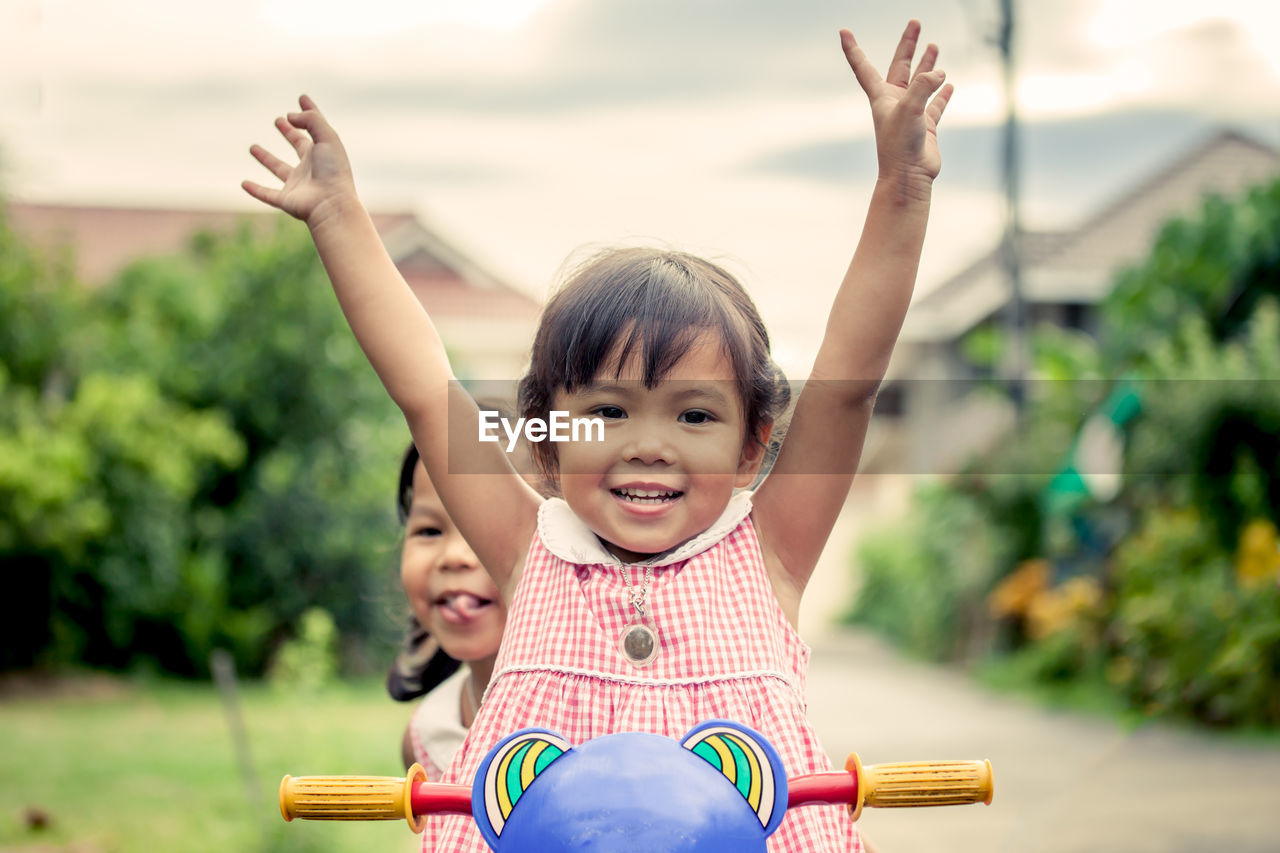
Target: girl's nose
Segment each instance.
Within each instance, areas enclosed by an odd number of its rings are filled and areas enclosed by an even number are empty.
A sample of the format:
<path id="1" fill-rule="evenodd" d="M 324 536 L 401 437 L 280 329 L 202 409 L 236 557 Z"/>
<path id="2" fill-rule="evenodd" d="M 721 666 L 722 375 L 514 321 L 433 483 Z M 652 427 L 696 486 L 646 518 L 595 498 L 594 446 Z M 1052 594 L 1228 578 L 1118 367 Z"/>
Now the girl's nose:
<path id="1" fill-rule="evenodd" d="M 663 463 L 671 464 L 674 460 L 674 449 L 661 430 L 637 426 L 624 449 L 624 458 L 628 461 L 634 461 L 649 465 Z"/>
<path id="2" fill-rule="evenodd" d="M 462 536 L 455 532 L 450 535 L 443 551 L 440 565 L 441 569 L 460 571 L 478 568 L 480 564 L 477 558 Z"/>

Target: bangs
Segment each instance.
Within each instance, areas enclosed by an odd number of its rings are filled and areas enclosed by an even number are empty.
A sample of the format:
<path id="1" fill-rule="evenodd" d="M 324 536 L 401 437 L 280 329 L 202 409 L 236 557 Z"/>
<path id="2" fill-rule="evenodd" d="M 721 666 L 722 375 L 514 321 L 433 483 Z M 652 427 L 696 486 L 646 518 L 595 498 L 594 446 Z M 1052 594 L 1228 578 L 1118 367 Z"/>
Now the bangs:
<path id="1" fill-rule="evenodd" d="M 602 370 L 611 367 L 616 377 L 628 363 L 637 358 L 644 385 L 650 389 L 662 381 L 690 350 L 701 330 L 717 331 L 725 355 L 733 362 L 735 375 L 741 375 L 751 347 L 740 319 L 725 301 L 723 290 L 715 278 L 726 273 L 698 259 L 643 249 L 616 251 L 586 264 L 549 308 L 544 323 L 545 364 L 556 376 L 556 384 L 571 392 L 594 381 Z"/>

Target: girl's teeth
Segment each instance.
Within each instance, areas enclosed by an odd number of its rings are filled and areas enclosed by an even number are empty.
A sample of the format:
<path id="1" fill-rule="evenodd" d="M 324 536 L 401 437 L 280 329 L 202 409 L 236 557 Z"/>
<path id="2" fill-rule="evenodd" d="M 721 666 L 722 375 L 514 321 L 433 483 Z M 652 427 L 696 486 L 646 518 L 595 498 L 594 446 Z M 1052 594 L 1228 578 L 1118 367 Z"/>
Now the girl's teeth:
<path id="1" fill-rule="evenodd" d="M 631 501 L 657 502 L 671 499 L 677 496 L 678 492 L 666 490 L 653 490 L 627 489 L 616 492 L 622 497 Z"/>

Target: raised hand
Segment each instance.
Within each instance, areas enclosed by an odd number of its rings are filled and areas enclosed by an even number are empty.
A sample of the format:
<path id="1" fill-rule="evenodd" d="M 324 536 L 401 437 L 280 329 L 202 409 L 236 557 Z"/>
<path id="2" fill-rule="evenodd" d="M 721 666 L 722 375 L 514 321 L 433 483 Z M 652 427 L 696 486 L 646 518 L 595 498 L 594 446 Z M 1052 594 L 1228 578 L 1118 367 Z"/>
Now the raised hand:
<path id="1" fill-rule="evenodd" d="M 250 154 L 284 184 L 279 188 L 272 188 L 247 180 L 242 182 L 242 188 L 251 196 L 308 223 L 312 227 L 346 199 L 354 199 L 356 194 L 348 157 L 338 135 L 320 112 L 311 98 L 303 94 L 299 100 L 301 110 L 275 120 L 275 126 L 294 150 L 300 160 L 296 166 L 291 166 L 259 145 L 250 146 Z"/>
<path id="2" fill-rule="evenodd" d="M 941 164 L 936 135 L 936 128 L 953 91 L 952 85 L 943 86 L 945 73 L 934 68 L 938 53 L 937 45 L 928 44 L 913 74 L 911 66 L 917 47 L 921 27 L 918 21 L 912 19 L 907 25 L 884 77 L 880 75 L 848 30 L 840 30 L 841 43 L 849 64 L 870 102 L 873 120 L 881 176 L 920 174 L 932 180 L 938 174 Z"/>

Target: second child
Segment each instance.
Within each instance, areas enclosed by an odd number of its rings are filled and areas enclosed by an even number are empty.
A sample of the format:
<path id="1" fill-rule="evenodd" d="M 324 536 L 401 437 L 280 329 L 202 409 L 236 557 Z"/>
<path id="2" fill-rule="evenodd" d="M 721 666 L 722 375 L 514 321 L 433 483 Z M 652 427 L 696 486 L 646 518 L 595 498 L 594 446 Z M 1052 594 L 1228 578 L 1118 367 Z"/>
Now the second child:
<path id="1" fill-rule="evenodd" d="M 487 689 L 505 626 L 507 605 L 447 512 L 414 448 L 410 443 L 402 462 L 397 493 L 397 509 L 404 531 L 399 577 L 411 611 L 410 626 L 402 649 L 388 674 L 387 687 L 392 697 L 400 701 L 418 700 L 403 736 L 402 755 L 406 768 L 415 762 L 423 766 L 430 781 L 438 781 L 465 738 Z"/>

